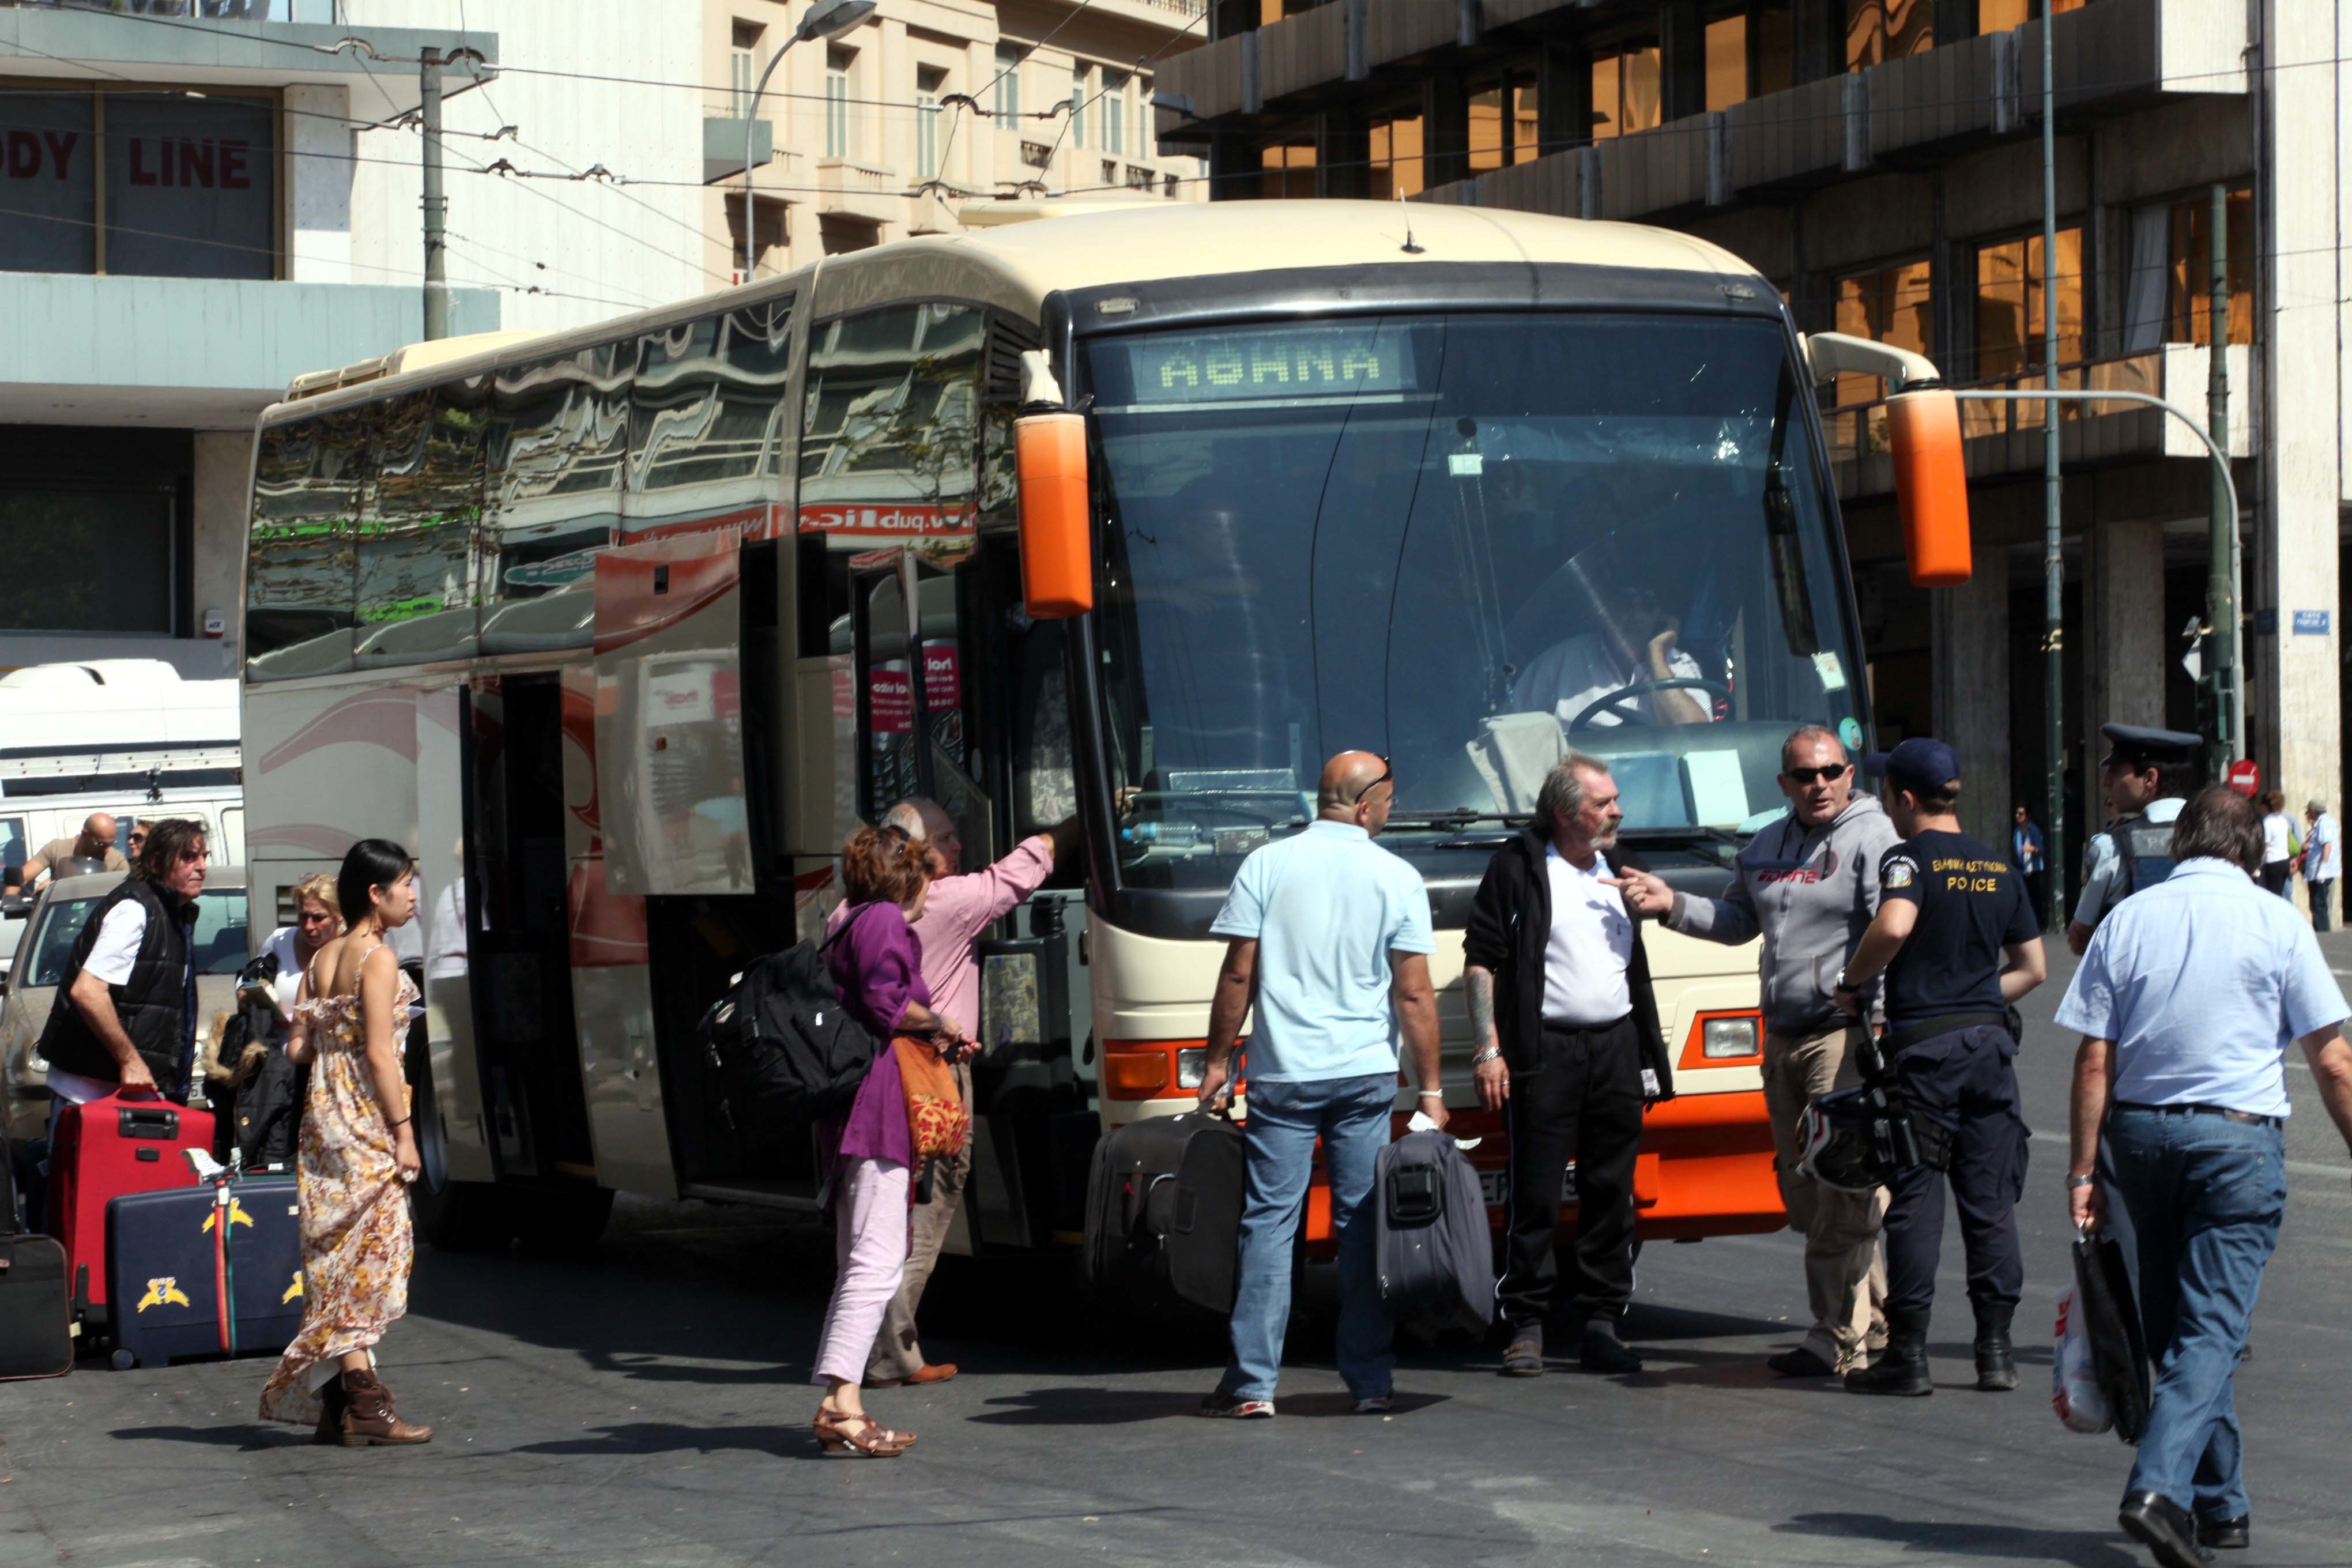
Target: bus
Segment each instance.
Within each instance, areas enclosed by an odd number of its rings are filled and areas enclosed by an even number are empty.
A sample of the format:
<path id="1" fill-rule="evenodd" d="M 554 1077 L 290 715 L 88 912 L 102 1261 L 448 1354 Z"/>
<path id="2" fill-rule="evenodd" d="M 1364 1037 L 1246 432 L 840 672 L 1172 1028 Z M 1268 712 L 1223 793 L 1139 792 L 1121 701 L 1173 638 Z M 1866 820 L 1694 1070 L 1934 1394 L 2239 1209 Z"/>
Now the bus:
<path id="1" fill-rule="evenodd" d="M 1871 726 L 1857 620 L 1813 385 L 1838 370 L 1885 375 L 1916 570 L 1968 558 L 1954 405 L 1925 359 L 1855 339 L 1800 335 L 1776 288 L 1727 253 L 1680 234 L 1529 215 L 1318 200 L 1089 213 L 1037 204 L 1035 221 L 894 242 L 688 303 L 534 341 L 446 342 L 304 380 L 258 423 L 242 659 L 249 875 L 259 913 L 363 835 L 401 838 L 420 854 L 424 1013 L 409 1058 L 427 1170 L 416 1201 L 425 1235 L 451 1247 L 594 1235 L 617 1192 L 809 1210 L 819 1184 L 806 1130 L 740 1125 L 716 1089 L 696 1021 L 749 961 L 822 929 L 845 836 L 905 795 L 930 796 L 959 824 L 968 868 L 1073 816 L 1086 848 L 984 944 L 972 1177 L 952 1250 L 1065 1248 L 1083 1240 L 1089 1152 L 1110 1129 L 1192 1105 L 1222 945 L 1209 929 L 1243 857 L 1309 820 L 1321 760 L 1349 747 L 1391 758 L 1397 800 L 1383 843 L 1425 878 L 1437 925 L 1446 1103 L 1496 1200 L 1505 1143 L 1470 1086 L 1459 933 L 1488 857 L 1527 821 L 1541 775 L 1572 748 L 1608 760 L 1622 787 L 1626 838 L 1675 886 L 1717 892 L 1739 844 L 1780 813 L 1779 744 L 1799 722 L 1828 723 L 1858 749 Z M 1755 955 L 1656 931 L 1648 943 L 1680 1095 L 1651 1110 L 1635 1181 L 1643 1237 L 1686 1238 L 1781 1226 L 1763 1107 Z M 1306 1223 L 1310 1245 L 1330 1240 L 1319 1184 Z"/>

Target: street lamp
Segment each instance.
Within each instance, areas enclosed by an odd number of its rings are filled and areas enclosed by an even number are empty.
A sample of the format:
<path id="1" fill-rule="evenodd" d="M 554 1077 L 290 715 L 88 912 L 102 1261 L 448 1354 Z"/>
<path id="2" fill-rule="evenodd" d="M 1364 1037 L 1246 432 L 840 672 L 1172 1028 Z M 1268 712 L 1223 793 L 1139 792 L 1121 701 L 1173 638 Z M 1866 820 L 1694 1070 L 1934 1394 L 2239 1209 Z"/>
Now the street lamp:
<path id="1" fill-rule="evenodd" d="M 753 156 L 757 103 L 776 67 L 794 44 L 819 38 L 829 40 L 844 36 L 864 23 L 877 8 L 877 0 L 818 0 L 769 61 L 745 110 L 746 141 L 743 175 L 745 191 L 743 282 L 749 283 L 752 278 L 755 247 L 754 225 Z"/>

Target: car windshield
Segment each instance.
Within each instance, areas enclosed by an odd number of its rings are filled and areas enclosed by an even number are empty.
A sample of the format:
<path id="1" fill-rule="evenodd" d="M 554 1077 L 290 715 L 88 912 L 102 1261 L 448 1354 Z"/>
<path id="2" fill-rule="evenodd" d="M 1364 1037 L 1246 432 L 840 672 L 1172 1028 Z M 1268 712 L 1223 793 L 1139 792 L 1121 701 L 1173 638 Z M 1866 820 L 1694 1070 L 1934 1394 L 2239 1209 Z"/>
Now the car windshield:
<path id="1" fill-rule="evenodd" d="M 194 939 L 198 974 L 236 975 L 248 961 L 247 897 L 244 889 L 206 890 L 199 896 Z M 33 940 L 33 957 L 19 984 L 27 986 L 56 986 L 63 981 L 77 940 L 91 914 L 107 895 L 101 894 L 49 901 L 40 916 L 38 930 Z"/>
<path id="2" fill-rule="evenodd" d="M 1861 715 L 1827 506 L 1783 329 L 1766 319 L 1556 314 L 1403 317 L 1098 338 L 1087 352 L 1108 489 L 1102 657 L 1108 761 L 1121 807 L 1122 876 L 1129 886 L 1219 886 L 1243 853 L 1313 816 L 1315 776 L 1327 754 L 1356 747 L 1391 757 L 1397 784 L 1391 846 L 1417 860 L 1528 813 L 1542 774 L 1571 747 L 1612 763 L 1633 830 L 1738 830 L 1778 812 L 1778 745 L 1798 722 L 1822 722 L 1858 742 Z"/>

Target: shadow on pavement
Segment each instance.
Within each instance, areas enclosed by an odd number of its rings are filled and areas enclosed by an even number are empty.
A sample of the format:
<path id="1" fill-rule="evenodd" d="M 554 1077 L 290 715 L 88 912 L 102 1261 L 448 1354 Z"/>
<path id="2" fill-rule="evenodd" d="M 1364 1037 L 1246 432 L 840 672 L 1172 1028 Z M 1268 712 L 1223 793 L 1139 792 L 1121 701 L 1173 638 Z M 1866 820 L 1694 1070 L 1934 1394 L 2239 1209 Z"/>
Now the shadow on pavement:
<path id="1" fill-rule="evenodd" d="M 1879 1515 L 1843 1513 L 1804 1514 L 1772 1527 L 1776 1532 L 1883 1542 L 1917 1552 L 1952 1556 L 2066 1563 L 2080 1568 L 2143 1568 L 2143 1557 L 2122 1543 L 2115 1531 L 2047 1530 L 1955 1521 L 1900 1521 Z"/>
<path id="2" fill-rule="evenodd" d="M 281 1431 L 253 1421 L 217 1426 L 163 1426 L 117 1428 L 108 1435 L 118 1441 L 152 1440 L 234 1448 L 247 1454 L 310 1443 L 307 1429 L 287 1426 Z"/>
<path id="3" fill-rule="evenodd" d="M 1181 1417 L 1195 1419 L 1207 1384 L 1200 1392 L 1111 1389 L 1098 1386 L 1069 1386 L 1032 1389 L 989 1399 L 990 1410 L 968 1418 L 972 1424 L 1021 1426 L 1106 1426 L 1128 1425 Z M 1280 1415 L 1315 1418 L 1347 1417 L 1373 1421 L 1374 1416 L 1356 1416 L 1353 1396 L 1341 1391 L 1276 1397 Z M 1390 1415 L 1402 1415 L 1448 1402 L 1446 1396 L 1398 1393 Z"/>
<path id="4" fill-rule="evenodd" d="M 722 1451 L 744 1450 L 782 1458 L 818 1457 L 817 1444 L 808 1427 L 770 1423 L 756 1426 L 705 1426 L 655 1422 L 625 1424 L 588 1429 L 595 1435 L 517 1446 L 511 1452 L 541 1455 L 594 1455 L 637 1456 L 689 1452 L 708 1454 Z"/>

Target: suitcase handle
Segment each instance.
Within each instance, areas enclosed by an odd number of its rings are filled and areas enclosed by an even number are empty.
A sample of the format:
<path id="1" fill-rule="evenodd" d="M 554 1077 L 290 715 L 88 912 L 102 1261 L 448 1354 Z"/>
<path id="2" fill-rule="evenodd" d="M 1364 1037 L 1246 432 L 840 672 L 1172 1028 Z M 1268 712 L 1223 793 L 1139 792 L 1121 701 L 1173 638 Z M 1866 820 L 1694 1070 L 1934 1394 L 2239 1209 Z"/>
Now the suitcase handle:
<path id="1" fill-rule="evenodd" d="M 119 1108 L 119 1135 L 125 1139 L 146 1139 L 176 1142 L 179 1135 L 179 1117 L 176 1110 L 160 1106 L 124 1106 Z"/>

